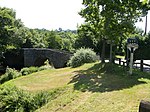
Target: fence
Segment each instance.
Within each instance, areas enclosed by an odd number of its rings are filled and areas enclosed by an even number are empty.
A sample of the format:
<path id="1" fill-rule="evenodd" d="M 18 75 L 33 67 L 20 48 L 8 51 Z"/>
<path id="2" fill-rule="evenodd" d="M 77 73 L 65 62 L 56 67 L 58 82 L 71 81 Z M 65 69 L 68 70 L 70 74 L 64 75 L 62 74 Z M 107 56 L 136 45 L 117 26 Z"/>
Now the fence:
<path id="1" fill-rule="evenodd" d="M 141 61 L 137 63 L 136 61 L 134 64 L 134 65 L 138 66 L 136 65 L 141 65 L 139 66 L 141 71 L 144 71 L 144 66 L 146 66 L 150 67 L 150 64 L 143 63 L 145 62 L 143 60 L 139 60 Z M 123 60 L 125 61 L 121 60 L 121 58 L 117 58 L 118 62 L 119 60 L 119 65 L 124 65 L 122 66 L 128 67 L 129 63 L 125 60 Z"/>

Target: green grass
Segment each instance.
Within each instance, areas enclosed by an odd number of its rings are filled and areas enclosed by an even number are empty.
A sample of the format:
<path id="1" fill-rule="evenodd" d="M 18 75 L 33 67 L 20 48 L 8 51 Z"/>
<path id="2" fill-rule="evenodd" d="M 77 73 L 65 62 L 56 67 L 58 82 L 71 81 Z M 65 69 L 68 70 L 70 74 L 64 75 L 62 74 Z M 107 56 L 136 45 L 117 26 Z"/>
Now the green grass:
<path id="1" fill-rule="evenodd" d="M 125 56 L 117 55 L 114 57 L 118 58 L 125 59 Z"/>
<path id="2" fill-rule="evenodd" d="M 96 62 L 98 63 L 86 64 L 77 68 L 69 68 L 46 70 L 31 74 L 31 75 L 21 77 L 3 84 L 10 84 L 15 85 L 19 88 L 34 93 L 41 91 L 47 91 L 59 88 L 63 88 L 63 91 L 56 97 L 51 100 L 45 105 L 37 110 L 37 112 L 138 112 L 139 103 L 142 99 L 146 99 L 150 98 L 150 73 L 142 72 L 138 70 L 134 70 L 133 75 L 129 75 L 126 71 L 126 69 L 121 66 L 117 65 L 113 65 L 108 63 L 107 64 L 103 64 Z"/>

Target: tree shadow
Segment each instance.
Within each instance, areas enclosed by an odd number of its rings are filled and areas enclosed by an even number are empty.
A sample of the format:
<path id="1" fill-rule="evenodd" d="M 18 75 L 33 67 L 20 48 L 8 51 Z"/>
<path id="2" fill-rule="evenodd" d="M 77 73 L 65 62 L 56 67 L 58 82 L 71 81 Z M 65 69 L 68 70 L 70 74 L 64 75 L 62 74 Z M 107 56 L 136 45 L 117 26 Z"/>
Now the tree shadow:
<path id="1" fill-rule="evenodd" d="M 127 74 L 127 73 L 126 69 L 121 66 L 114 64 L 113 65 L 108 63 L 104 64 L 100 63 L 98 64 L 96 64 L 90 68 L 86 70 L 84 70 L 76 71 L 77 75 L 75 75 L 69 83 L 69 84 L 72 83 L 74 84 L 74 88 L 75 90 L 79 90 L 83 92 L 87 91 L 94 92 L 107 92 L 111 91 L 120 90 L 132 87 L 136 85 L 148 83 L 143 80 L 139 80 L 143 78 L 150 79 L 150 74 L 145 72 L 141 72 L 138 70 L 134 70 L 134 74 L 132 75 Z"/>

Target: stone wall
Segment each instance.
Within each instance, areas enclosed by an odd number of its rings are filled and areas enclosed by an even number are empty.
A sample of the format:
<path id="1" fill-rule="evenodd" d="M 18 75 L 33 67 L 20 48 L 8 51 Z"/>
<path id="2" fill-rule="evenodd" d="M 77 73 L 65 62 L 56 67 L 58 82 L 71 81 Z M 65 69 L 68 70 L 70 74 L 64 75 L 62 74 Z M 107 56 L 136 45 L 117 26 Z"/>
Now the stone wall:
<path id="1" fill-rule="evenodd" d="M 51 64 L 54 64 L 52 65 L 56 68 L 60 68 L 65 67 L 67 62 L 70 58 L 71 54 L 67 52 L 57 50 L 51 49 L 35 48 L 24 48 L 24 66 L 28 67 L 31 66 L 40 66 L 44 64 L 44 60 L 45 61 L 48 59 Z"/>
<path id="2" fill-rule="evenodd" d="M 16 49 L 8 51 L 5 53 L 4 52 L 3 66 L 7 67 L 6 66 L 13 68 L 20 69 L 23 67 L 24 67 L 24 61 L 23 50 L 14 50 Z"/>

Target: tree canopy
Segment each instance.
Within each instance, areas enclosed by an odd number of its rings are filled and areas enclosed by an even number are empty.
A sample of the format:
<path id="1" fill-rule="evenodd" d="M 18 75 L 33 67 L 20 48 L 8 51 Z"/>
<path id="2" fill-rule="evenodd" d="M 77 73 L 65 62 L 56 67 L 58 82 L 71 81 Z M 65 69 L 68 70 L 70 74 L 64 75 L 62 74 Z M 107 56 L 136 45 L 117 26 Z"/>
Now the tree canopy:
<path id="1" fill-rule="evenodd" d="M 135 23 L 140 20 L 140 18 L 146 14 L 149 9 L 149 5 L 150 5 L 148 0 L 125 0 L 83 0 L 83 3 L 82 3 L 85 7 L 81 10 L 79 14 L 84 18 L 85 18 L 85 24 L 86 24 L 90 25 L 90 29 L 91 28 L 95 31 L 95 35 L 96 37 L 101 39 L 104 40 L 103 44 L 105 41 L 106 40 L 114 41 L 117 44 L 125 39 L 126 39 L 129 34 L 134 32 L 135 28 Z M 102 52 L 104 52 L 104 49 L 106 48 L 103 48 Z M 105 47 L 105 43 L 103 46 L 104 47 Z"/>
<path id="2" fill-rule="evenodd" d="M 64 30 L 61 28 L 58 29 L 60 30 L 49 31 L 51 30 L 41 29 L 32 29 L 25 27 L 21 19 L 16 19 L 16 12 L 12 9 L 4 7 L 2 9 L 0 6 L 0 52 L 5 52 L 10 49 L 30 48 L 47 48 L 58 49 L 62 50 L 73 51 L 74 49 L 73 47 L 75 42 L 76 36 L 76 31 L 70 30 Z"/>

